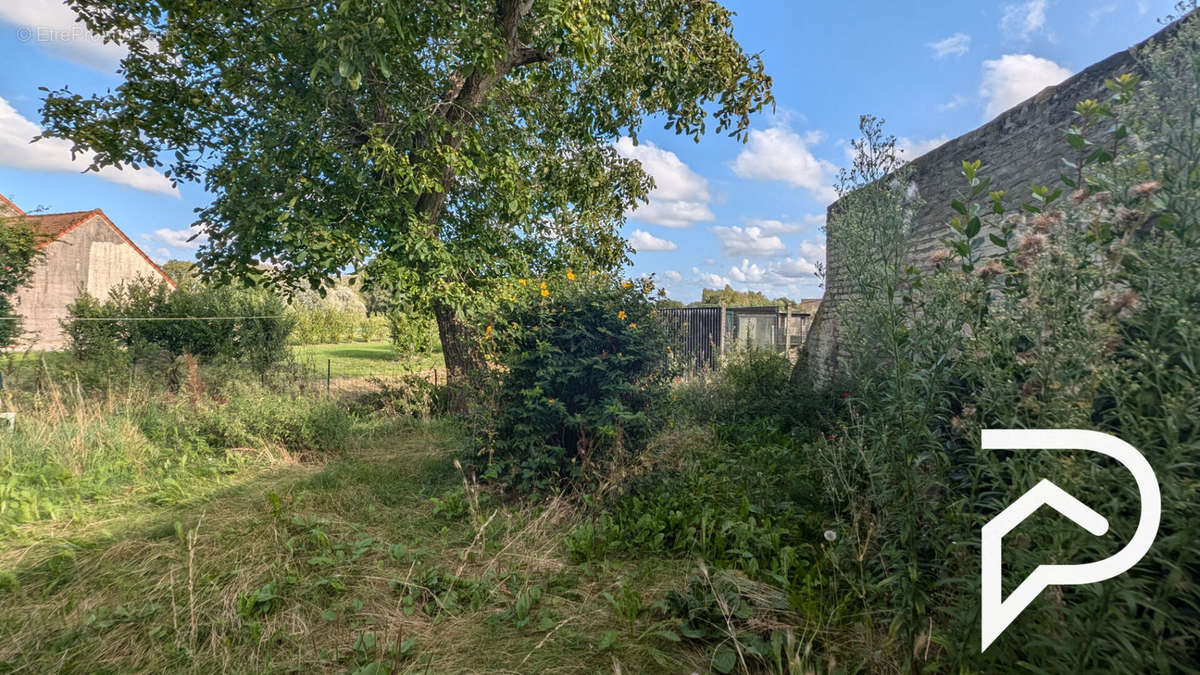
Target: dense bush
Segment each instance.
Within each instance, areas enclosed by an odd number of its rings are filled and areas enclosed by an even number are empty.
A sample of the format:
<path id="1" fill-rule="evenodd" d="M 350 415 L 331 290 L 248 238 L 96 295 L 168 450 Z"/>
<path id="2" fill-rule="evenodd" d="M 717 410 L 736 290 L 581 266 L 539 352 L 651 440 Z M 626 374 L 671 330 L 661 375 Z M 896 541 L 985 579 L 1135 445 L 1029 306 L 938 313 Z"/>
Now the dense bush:
<path id="1" fill-rule="evenodd" d="M 282 300 L 265 290 L 218 287 L 195 283 L 172 290 L 166 283 L 142 277 L 115 287 L 107 299 L 101 300 L 84 293 L 68 307 L 70 315 L 63 327 L 70 351 L 79 360 L 110 369 L 132 360 L 158 359 L 167 361 L 188 353 L 204 362 L 228 362 L 244 364 L 260 374 L 289 357 L 287 342 L 294 321 L 285 314 Z"/>
<path id="2" fill-rule="evenodd" d="M 1111 100 L 1081 102 L 1067 140 L 1072 173 L 1059 188 L 1035 186 L 1026 204 L 988 188 L 986 167 L 964 162 L 965 188 L 931 273 L 908 268 L 907 215 L 913 207 L 902 172 L 896 175 L 891 142 L 868 120 L 853 188 L 834 222 L 847 267 L 855 270 L 856 294 L 838 310 L 856 382 L 847 422 L 811 445 L 837 516 L 839 559 L 865 617 L 884 617 L 904 669 L 997 670 L 1028 662 L 1045 671 L 1166 672 L 1192 668 L 1200 627 L 1194 514 L 1200 506 L 1200 484 L 1194 459 L 1200 450 L 1200 352 L 1195 317 L 1200 316 L 1200 292 L 1195 281 L 1200 265 L 1200 114 L 1200 22 L 1192 19 L 1167 46 L 1140 55 L 1150 83 L 1126 76 L 1110 82 Z M 1094 562 L 1115 553 L 1132 533 L 1139 514 L 1138 494 L 1124 471 L 1085 453 L 993 453 L 979 449 L 982 428 L 1091 428 L 1109 432 L 1137 446 L 1155 468 L 1162 488 L 1162 522 L 1156 543 L 1132 571 L 1096 585 L 1052 588 L 1025 610 L 998 641 L 979 653 L 979 531 L 982 524 L 1039 480 L 1049 478 L 1072 494 L 1088 496 L 1111 523 L 1109 536 L 1094 537 L 1059 518 L 1033 517 L 1011 536 L 1005 551 L 1006 591 L 1040 564 Z M 999 254 L 983 256 L 985 244 Z"/>
<path id="3" fill-rule="evenodd" d="M 501 370 L 494 403 L 466 455 L 481 474 L 502 480 L 520 490 L 538 490 L 558 486 L 606 464 L 621 454 L 637 450 L 662 421 L 651 405 L 664 394 L 670 374 L 667 335 L 655 309 L 652 281 L 575 280 L 570 272 L 566 282 L 550 285 L 546 282 L 522 284 L 525 293 L 507 304 L 497 323 L 485 330 L 485 339 L 496 341 Z"/>
<path id="4" fill-rule="evenodd" d="M 679 422 L 701 424 L 713 422 L 724 425 L 753 424 L 766 421 L 785 431 L 795 431 L 802 436 L 821 426 L 821 421 L 832 421 L 841 411 L 840 394 L 830 390 L 814 391 L 804 378 L 792 378 L 793 364 L 785 355 L 764 349 L 740 348 L 723 355 L 717 374 L 692 378 L 673 388 L 671 395 Z"/>

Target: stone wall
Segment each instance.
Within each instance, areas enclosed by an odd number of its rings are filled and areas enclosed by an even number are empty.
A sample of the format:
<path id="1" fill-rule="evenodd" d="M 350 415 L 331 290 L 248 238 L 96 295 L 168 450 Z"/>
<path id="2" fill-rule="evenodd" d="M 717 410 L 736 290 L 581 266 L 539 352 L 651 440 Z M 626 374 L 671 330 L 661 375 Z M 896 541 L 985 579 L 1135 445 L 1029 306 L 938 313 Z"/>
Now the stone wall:
<path id="1" fill-rule="evenodd" d="M 1070 150 L 1065 141 L 1065 130 L 1074 123 L 1072 113 L 1077 102 L 1090 98 L 1101 100 L 1108 98 L 1103 81 L 1126 72 L 1136 72 L 1137 66 L 1132 54 L 1152 40 L 1159 40 L 1175 30 L 1176 23 L 1127 51 L 1120 52 L 1098 62 L 1056 86 L 1049 87 L 977 129 L 948 142 L 911 162 L 913 177 L 923 205 L 914 220 L 911 244 L 914 265 L 927 270 L 930 253 L 942 246 L 939 240 L 951 232 L 948 224 L 953 212 L 948 204 L 965 189 L 961 169 L 962 161 L 982 161 L 981 174 L 992 179 L 990 190 L 1007 190 L 1006 203 L 1013 205 L 1029 200 L 1029 188 L 1033 185 L 1061 186 L 1059 175 L 1067 171 L 1061 160 Z M 835 202 L 828 209 L 825 297 L 813 321 L 805 347 L 809 373 L 818 383 L 829 383 L 845 354 L 839 351 L 838 303 L 850 294 L 852 270 L 846 268 L 839 256 Z"/>

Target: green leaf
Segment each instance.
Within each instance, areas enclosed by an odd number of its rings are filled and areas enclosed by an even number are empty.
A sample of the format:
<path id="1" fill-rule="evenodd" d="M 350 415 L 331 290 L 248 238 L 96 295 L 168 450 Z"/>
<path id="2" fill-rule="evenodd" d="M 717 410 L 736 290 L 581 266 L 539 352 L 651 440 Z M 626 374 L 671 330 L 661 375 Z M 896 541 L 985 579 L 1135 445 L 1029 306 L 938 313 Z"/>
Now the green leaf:
<path id="1" fill-rule="evenodd" d="M 737 665 L 737 656 L 733 649 L 725 645 L 721 645 L 714 652 L 711 663 L 714 670 L 720 673 L 731 673 Z"/>
<path id="2" fill-rule="evenodd" d="M 970 238 L 975 236 L 981 231 L 981 219 L 977 216 L 973 216 L 969 221 L 963 233 L 966 237 Z"/>

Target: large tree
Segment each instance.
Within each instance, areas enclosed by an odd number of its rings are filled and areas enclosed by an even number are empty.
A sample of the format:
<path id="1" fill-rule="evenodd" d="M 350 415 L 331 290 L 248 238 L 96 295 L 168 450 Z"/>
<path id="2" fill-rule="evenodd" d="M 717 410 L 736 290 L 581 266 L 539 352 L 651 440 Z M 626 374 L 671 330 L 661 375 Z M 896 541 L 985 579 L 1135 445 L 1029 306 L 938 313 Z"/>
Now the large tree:
<path id="1" fill-rule="evenodd" d="M 760 57 L 746 54 L 732 35 L 731 13 L 713 0 L 308 0 L 68 0 L 92 31 L 129 48 L 120 68 L 124 83 L 103 95 L 82 96 L 65 89 L 48 92 L 43 111 L 46 134 L 71 139 L 78 151 L 94 151 L 95 167 L 126 165 L 160 167 L 174 181 L 201 181 L 216 198 L 198 214 L 209 235 L 198 257 L 207 273 L 321 286 L 349 268 L 368 268 L 369 278 L 406 294 L 405 303 L 434 310 L 450 375 L 455 378 L 481 363 L 463 315 L 480 299 L 491 297 L 505 277 L 545 274 L 568 267 L 614 269 L 627 261 L 628 247 L 618 234 L 624 215 L 653 185 L 639 165 L 616 154 L 612 141 L 637 132 L 648 117 L 697 140 L 708 126 L 742 139 L 752 114 L 773 101 Z"/>

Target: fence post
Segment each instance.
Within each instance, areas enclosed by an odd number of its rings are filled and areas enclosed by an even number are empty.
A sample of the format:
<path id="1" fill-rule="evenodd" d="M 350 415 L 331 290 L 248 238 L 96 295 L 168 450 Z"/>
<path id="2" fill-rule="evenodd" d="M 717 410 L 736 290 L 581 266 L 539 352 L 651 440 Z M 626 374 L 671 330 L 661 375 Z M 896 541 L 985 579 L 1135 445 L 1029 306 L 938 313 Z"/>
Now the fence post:
<path id="1" fill-rule="evenodd" d="M 792 323 L 792 310 L 790 302 L 786 304 L 786 316 L 784 320 L 783 337 L 783 354 L 786 356 L 790 356 L 791 346 L 791 340 L 790 327 Z"/>
<path id="2" fill-rule="evenodd" d="M 327 359 L 327 394 L 329 394 L 331 390 L 331 359 Z"/>
<path id="3" fill-rule="evenodd" d="M 726 346 L 726 334 L 727 330 L 726 319 L 726 307 L 721 304 L 719 314 L 719 329 L 718 333 L 719 349 L 719 354 L 724 355 Z"/>

